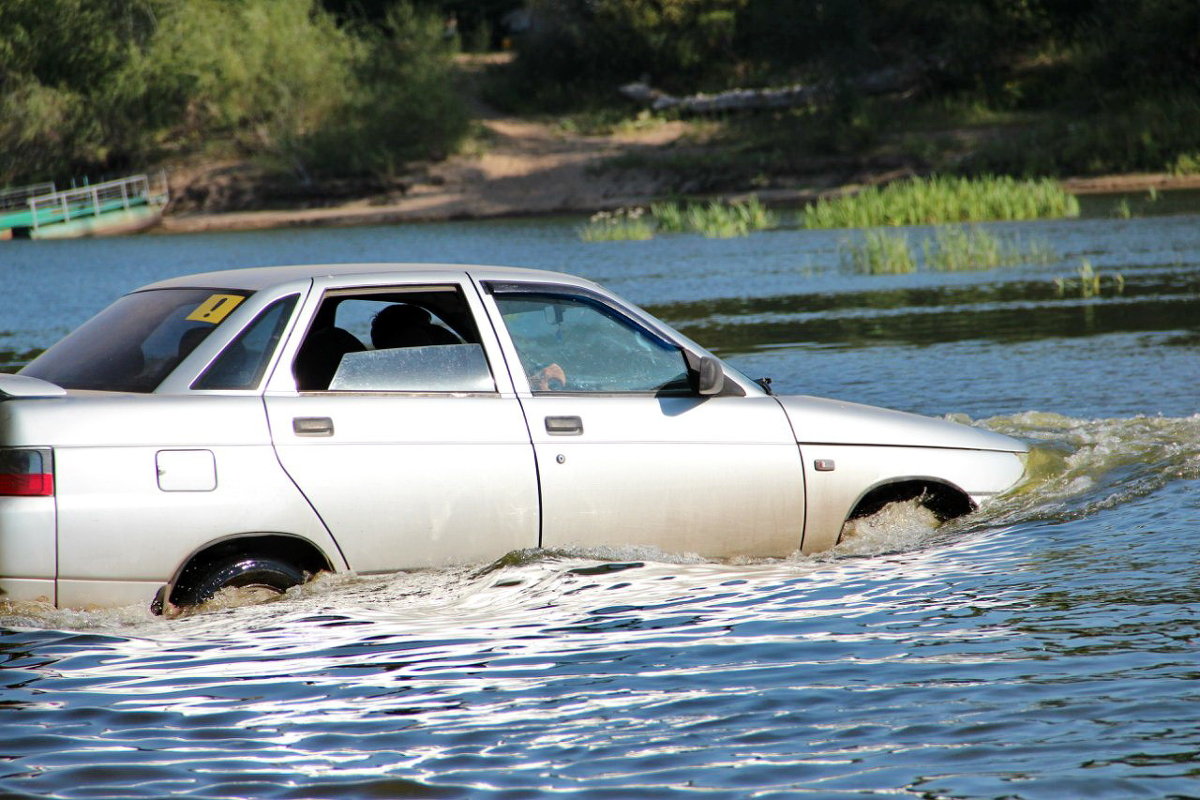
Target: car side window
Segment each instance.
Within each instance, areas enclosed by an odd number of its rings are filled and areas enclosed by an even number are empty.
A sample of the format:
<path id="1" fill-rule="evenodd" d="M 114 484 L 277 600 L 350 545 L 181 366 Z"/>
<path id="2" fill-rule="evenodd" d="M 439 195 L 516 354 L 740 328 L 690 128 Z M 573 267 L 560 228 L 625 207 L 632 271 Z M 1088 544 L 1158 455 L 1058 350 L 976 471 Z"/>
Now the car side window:
<path id="1" fill-rule="evenodd" d="M 292 295 L 273 302 L 265 309 L 244 329 L 239 333 L 196 381 L 191 385 L 191 389 L 252 389 L 258 386 L 299 296 Z"/>
<path id="2" fill-rule="evenodd" d="M 687 365 L 682 350 L 600 301 L 587 296 L 495 291 L 495 300 L 528 377 L 532 392 L 613 393 L 686 393 L 690 392 Z"/>
<path id="3" fill-rule="evenodd" d="M 339 290 L 326 294 L 298 351 L 293 368 L 299 391 L 408 392 L 496 392 L 496 387 L 469 304 L 457 286 L 390 289 Z"/>

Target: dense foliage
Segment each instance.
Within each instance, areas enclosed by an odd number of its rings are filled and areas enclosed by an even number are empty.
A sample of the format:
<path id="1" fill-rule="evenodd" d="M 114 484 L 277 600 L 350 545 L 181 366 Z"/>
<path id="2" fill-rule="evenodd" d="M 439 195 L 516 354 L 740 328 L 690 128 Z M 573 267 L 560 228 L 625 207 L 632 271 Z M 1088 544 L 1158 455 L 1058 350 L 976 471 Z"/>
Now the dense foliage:
<path id="1" fill-rule="evenodd" d="M 467 114 L 451 80 L 452 54 L 439 17 L 397 4 L 372 25 L 340 21 L 309 0 L 5 0 L 0 26 L 0 183 L 60 177 L 79 171 L 115 170 L 171 154 L 198 150 L 217 142 L 263 159 L 298 176 L 386 174 L 412 159 L 441 155 L 454 148 L 467 130 Z"/>
<path id="2" fill-rule="evenodd" d="M 1194 169 L 1200 158 L 1200 4 L 1192 0 L 529 0 L 534 24 L 518 43 L 519 57 L 510 95 L 516 108 L 568 109 L 639 78 L 673 93 L 800 82 L 841 87 L 824 106 L 777 115 L 769 147 L 787 151 L 786 138 L 793 129 L 791 151 L 844 156 L 866 154 L 886 136 L 903 134 L 916 108 L 941 109 L 943 127 L 974 125 L 985 118 L 995 134 L 980 140 L 974 154 L 936 153 L 936 143 L 912 143 L 929 168 L 980 173 L 1009 172 L 1022 175 L 1073 174 L 1104 171 Z M 917 77 L 900 106 L 866 98 L 857 89 L 859 79 L 887 68 L 901 68 Z M 786 152 L 763 166 L 770 172 L 791 158 Z"/>
<path id="3" fill-rule="evenodd" d="M 153 161 L 223 147 L 298 177 L 390 175 L 415 159 L 436 158 L 456 149 L 469 125 L 452 73 L 454 50 L 512 46 L 518 56 L 488 97 L 517 111 L 558 111 L 621 104 L 615 87 L 638 78 L 677 94 L 799 81 L 841 87 L 825 105 L 777 114 L 743 143 L 758 142 L 754 169 L 767 173 L 806 154 L 864 157 L 886 140 L 910 133 L 905 156 L 940 171 L 1034 175 L 1133 170 L 1200 171 L 1200 4 L 1193 0 L 405 0 L 4 0 L 0 7 L 0 184 L 143 167 Z M 951 153 L 913 125 L 913 109 L 942 109 L 944 128 L 985 121 L 993 135 L 977 137 L 971 154 Z M 857 89 L 861 77 L 894 66 L 918 77 L 900 103 L 865 97 Z"/>
<path id="4" fill-rule="evenodd" d="M 541 74 L 541 82 L 576 84 L 598 81 L 610 85 L 644 76 L 667 89 L 696 88 L 699 83 L 722 84 L 754 76 L 846 77 L 892 66 L 920 65 L 942 87 L 968 88 L 1003 94 L 1018 72 L 1040 61 L 1071 64 L 1071 93 L 1082 91 L 1091 99 L 1117 88 L 1180 85 L 1193 87 L 1200 62 L 1200 5 L 1191 0 L 658 0 L 529 0 L 533 23 L 519 46 L 529 76 Z"/>

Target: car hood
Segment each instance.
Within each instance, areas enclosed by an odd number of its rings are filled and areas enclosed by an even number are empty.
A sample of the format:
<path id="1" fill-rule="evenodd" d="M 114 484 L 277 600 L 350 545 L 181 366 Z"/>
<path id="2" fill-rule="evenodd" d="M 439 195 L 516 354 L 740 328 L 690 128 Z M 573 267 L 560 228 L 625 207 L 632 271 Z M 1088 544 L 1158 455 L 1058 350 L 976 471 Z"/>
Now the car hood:
<path id="1" fill-rule="evenodd" d="M 778 398 L 790 420 L 798 442 L 804 444 L 823 444 L 913 446 L 1015 452 L 1027 452 L 1028 446 L 1020 441 L 1002 434 L 944 420 L 848 402 L 807 396 L 786 396 Z"/>

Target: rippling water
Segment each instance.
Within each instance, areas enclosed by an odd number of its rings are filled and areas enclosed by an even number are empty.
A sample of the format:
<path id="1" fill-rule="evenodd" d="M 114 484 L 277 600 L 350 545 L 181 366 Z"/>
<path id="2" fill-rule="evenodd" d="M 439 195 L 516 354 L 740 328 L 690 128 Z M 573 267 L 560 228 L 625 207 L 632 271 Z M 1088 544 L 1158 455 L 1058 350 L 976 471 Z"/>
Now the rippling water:
<path id="1" fill-rule="evenodd" d="M 936 529 L 917 508 L 893 507 L 860 525 L 854 537 L 821 557 L 726 563 L 639 549 L 515 553 L 495 564 L 376 577 L 326 577 L 265 605 L 230 596 L 189 617 L 153 618 L 140 608 L 88 612 L 0 604 L 0 797 L 536 798 L 562 795 L 621 798 L 710 797 L 1130 798 L 1200 797 L 1200 618 L 1198 350 L 1200 346 L 1200 226 L 1194 216 L 1121 221 L 1087 220 L 1025 226 L 1059 248 L 1061 264 L 977 273 L 860 277 L 838 267 L 838 234 L 782 232 L 719 243 L 692 237 L 610 245 L 578 245 L 569 220 L 4 245 L 0 346 L 16 364 L 120 291 L 153 278 L 233 263 L 392 259 L 487 261 L 563 267 L 595 277 L 667 318 L 753 374 L 771 374 L 781 388 L 957 417 L 1034 443 L 1030 480 L 1020 491 L 973 517 Z M 1070 275 L 1081 257 L 1124 278 L 1124 290 L 1090 297 L 1056 288 L 1053 277 Z"/>

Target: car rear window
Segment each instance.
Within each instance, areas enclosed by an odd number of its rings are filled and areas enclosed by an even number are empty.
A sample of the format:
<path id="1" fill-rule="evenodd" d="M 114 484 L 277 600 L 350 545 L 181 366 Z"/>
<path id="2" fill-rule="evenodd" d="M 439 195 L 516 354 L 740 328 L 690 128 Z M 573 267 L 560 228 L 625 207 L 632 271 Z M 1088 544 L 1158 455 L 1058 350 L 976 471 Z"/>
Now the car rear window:
<path id="1" fill-rule="evenodd" d="M 65 388 L 133 392 L 152 392 L 181 361 L 240 305 L 250 293 L 243 290 L 205 289 L 166 289 L 137 292 L 121 298 L 46 351 L 24 368 L 20 373 L 49 381 Z"/>

